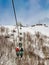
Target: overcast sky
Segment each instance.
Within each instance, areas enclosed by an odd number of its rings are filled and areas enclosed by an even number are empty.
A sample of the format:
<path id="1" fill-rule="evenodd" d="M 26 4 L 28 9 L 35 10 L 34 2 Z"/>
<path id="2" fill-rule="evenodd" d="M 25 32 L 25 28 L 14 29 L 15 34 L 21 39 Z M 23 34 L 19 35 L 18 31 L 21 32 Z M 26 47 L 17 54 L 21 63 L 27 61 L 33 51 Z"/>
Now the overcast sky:
<path id="1" fill-rule="evenodd" d="M 38 23 L 44 23 L 49 24 L 49 0 L 14 0 L 14 2 L 16 10 L 17 20 L 18 22 L 22 22 L 22 24 L 29 24 L 30 25 Z M 0 24 L 5 25 L 15 25 L 15 20 L 12 6 L 12 2 L 11 1 L 13 0 L 0 0 Z"/>

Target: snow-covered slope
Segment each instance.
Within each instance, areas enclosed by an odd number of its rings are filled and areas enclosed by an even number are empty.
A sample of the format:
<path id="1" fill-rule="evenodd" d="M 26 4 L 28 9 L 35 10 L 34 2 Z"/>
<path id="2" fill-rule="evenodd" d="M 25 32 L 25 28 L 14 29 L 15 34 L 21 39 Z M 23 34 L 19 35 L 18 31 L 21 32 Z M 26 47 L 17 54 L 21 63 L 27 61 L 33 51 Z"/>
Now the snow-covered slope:
<path id="1" fill-rule="evenodd" d="M 31 62 L 33 59 L 34 58 L 35 61 L 39 61 L 38 58 L 39 56 L 40 60 L 40 61 L 46 58 L 46 56 L 44 52 L 43 51 L 42 47 L 46 47 L 49 48 L 49 26 L 45 26 L 44 24 L 42 25 L 37 25 L 30 27 L 32 26 L 24 27 L 26 26 L 22 27 L 19 26 L 17 30 L 17 27 L 15 26 L 0 26 L 0 65 L 13 65 L 11 64 L 16 65 L 17 64 L 18 65 L 18 61 L 17 63 L 18 59 L 16 59 L 16 56 L 15 47 L 17 47 L 20 41 L 22 43 L 24 50 L 24 55 L 22 59 L 20 60 L 23 61 L 22 63 L 21 61 L 21 65 L 25 65 L 25 64 L 26 63 L 29 63 L 27 65 L 30 64 L 28 65 L 32 65 L 32 62 Z M 20 37 L 22 37 L 22 41 L 19 40 Z M 37 57 L 35 60 L 35 55 Z M 19 33 L 18 34 L 18 29 L 19 29 Z M 23 62 L 26 62 L 24 64 Z M 22 33 L 21 35 L 19 34 Z M 49 52 L 48 49 L 47 51 Z M 33 62 L 35 63 L 34 60 Z M 26 56 L 25 54 L 26 52 Z M 34 52 L 34 56 L 33 54 Z M 32 57 L 30 57 L 31 55 Z M 38 65 L 37 63 L 36 65 Z"/>
<path id="2" fill-rule="evenodd" d="M 49 26 L 40 25 L 36 25 L 33 27 L 30 26 L 26 27 L 21 27 L 21 30 L 19 25 L 19 28 L 18 26 L 19 32 L 23 32 L 21 33 L 26 32 L 30 32 L 30 34 L 36 34 L 34 33 L 38 31 L 45 35 L 49 36 Z M 8 31 L 9 34 L 12 33 L 12 30 L 15 30 L 17 34 L 17 27 L 15 26 L 2 26 L 4 27 L 9 30 Z M 0 27 L 2 27 L 1 25 Z"/>

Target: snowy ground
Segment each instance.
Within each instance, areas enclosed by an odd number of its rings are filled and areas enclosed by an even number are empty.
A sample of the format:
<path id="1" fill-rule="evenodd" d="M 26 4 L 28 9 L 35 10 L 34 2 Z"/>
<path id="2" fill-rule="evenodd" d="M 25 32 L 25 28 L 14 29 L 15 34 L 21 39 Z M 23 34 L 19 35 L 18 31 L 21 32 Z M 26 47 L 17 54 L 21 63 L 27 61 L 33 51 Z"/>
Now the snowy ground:
<path id="1" fill-rule="evenodd" d="M 15 26 L 0 26 L 0 65 L 43 65 L 44 62 L 44 65 L 49 65 L 49 58 L 48 60 L 47 55 L 49 55 L 48 51 L 49 53 L 49 26 L 45 26 L 44 24 L 42 25 L 38 25 L 31 27 L 32 26 L 26 27 L 21 27 L 21 30 L 20 27 L 18 27 L 19 31 L 19 35 L 18 32 L 17 27 Z M 22 42 L 23 48 L 24 50 L 24 54 L 22 58 L 18 57 L 20 58 L 17 58 L 15 48 L 18 46 L 19 42 Z M 22 41 L 19 41 L 19 38 L 22 37 Z M 21 32 L 22 34 L 21 36 L 20 34 Z M 44 52 L 43 50 L 44 47 Z M 44 53 L 47 52 L 46 54 Z"/>

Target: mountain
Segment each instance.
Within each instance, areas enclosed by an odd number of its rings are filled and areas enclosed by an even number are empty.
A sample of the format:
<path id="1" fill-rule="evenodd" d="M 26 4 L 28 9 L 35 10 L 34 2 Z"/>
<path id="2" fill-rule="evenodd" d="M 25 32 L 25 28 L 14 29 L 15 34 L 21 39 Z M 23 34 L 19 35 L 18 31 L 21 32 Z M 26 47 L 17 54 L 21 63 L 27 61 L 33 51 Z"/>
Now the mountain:
<path id="1" fill-rule="evenodd" d="M 25 27 L 26 26 L 22 27 L 18 26 L 18 30 L 16 26 L 0 26 L 0 65 L 26 65 L 24 64 L 29 65 L 40 65 L 45 64 L 45 65 L 49 63 L 48 61 L 49 61 L 48 57 L 49 59 L 49 26 L 48 26 L 45 24 L 36 24 L 36 25 Z M 15 48 L 18 47 L 19 47 L 19 43 L 22 43 L 22 48 L 24 49 L 24 53 L 22 59 L 21 57 L 17 57 L 16 54 Z"/>

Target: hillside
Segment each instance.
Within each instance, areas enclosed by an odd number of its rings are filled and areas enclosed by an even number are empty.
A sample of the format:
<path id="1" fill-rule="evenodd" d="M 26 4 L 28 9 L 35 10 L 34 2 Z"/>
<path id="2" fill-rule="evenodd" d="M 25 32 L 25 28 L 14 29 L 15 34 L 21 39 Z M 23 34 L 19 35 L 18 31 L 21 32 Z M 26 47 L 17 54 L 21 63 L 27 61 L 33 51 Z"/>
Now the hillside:
<path id="1" fill-rule="evenodd" d="M 30 26 L 26 27 L 28 26 L 24 27 L 26 26 L 22 27 L 18 27 L 19 31 L 19 35 L 18 32 L 17 27 L 15 26 L 0 26 L 0 65 L 49 65 L 49 26 L 48 26 L 44 24 L 35 24 L 37 25 Z M 16 56 L 16 53 L 15 48 L 19 46 L 19 43 L 22 43 L 22 46 L 24 50 L 24 53 L 22 58 Z M 22 39 L 20 42 L 20 38 L 22 38 Z"/>

